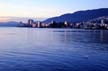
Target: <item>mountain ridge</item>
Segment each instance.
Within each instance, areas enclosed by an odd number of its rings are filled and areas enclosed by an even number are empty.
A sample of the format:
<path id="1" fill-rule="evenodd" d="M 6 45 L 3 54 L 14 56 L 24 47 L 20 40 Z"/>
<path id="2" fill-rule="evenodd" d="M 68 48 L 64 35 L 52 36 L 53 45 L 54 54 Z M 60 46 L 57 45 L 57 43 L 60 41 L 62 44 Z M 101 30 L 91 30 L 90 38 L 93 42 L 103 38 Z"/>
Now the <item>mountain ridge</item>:
<path id="1" fill-rule="evenodd" d="M 46 23 L 50 23 L 51 21 L 60 22 L 68 21 L 69 22 L 85 22 L 90 20 L 93 19 L 104 16 L 108 16 L 108 8 L 99 8 L 99 9 L 85 10 L 77 11 L 73 13 L 67 13 L 60 16 L 58 16 L 46 19 L 46 20 L 42 22 Z"/>
<path id="2" fill-rule="evenodd" d="M 11 21 L 7 22 L 0 22 L 0 27 L 15 27 L 19 26 L 19 22 Z"/>

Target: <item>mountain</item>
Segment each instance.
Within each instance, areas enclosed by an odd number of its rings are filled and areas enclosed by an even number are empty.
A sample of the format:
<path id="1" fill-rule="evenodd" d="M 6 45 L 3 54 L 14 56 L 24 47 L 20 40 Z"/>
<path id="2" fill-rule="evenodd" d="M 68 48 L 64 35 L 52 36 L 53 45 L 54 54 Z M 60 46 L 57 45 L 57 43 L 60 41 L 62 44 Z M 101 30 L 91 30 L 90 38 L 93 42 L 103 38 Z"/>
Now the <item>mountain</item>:
<path id="1" fill-rule="evenodd" d="M 57 17 L 49 18 L 46 20 L 42 22 L 47 23 L 48 23 L 52 21 L 58 22 L 62 22 L 66 21 L 71 22 L 84 22 L 88 21 L 92 19 L 98 18 L 99 17 L 108 16 L 108 8 L 101 8 L 101 9 L 87 10 L 83 11 L 79 11 L 72 13 L 65 14 Z"/>
<path id="2" fill-rule="evenodd" d="M 19 26 L 19 23 L 17 22 L 11 21 L 9 22 L 0 22 L 0 27 L 15 27 Z"/>

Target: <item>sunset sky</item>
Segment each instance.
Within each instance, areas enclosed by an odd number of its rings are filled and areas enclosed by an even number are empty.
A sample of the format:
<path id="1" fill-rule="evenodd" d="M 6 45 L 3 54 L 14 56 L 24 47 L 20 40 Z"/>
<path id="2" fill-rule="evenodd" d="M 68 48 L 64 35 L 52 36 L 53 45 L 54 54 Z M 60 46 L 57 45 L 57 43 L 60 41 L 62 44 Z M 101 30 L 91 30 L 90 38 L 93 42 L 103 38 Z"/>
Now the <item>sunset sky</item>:
<path id="1" fill-rule="evenodd" d="M 58 16 L 65 13 L 72 13 L 79 10 L 97 9 L 98 8 L 108 8 L 108 0 L 0 0 L 0 21 L 10 20 L 9 16 L 10 17 L 26 17 L 41 18 L 46 18 L 56 16 Z"/>

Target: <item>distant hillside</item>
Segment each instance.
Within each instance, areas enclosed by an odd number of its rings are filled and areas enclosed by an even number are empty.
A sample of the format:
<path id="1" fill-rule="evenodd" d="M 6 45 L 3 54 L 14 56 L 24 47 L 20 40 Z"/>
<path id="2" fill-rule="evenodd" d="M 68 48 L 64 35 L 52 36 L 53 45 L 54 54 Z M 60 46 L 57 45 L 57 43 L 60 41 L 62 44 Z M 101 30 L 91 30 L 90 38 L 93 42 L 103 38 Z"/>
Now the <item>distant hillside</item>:
<path id="1" fill-rule="evenodd" d="M 15 27 L 19 26 L 19 23 L 17 22 L 12 21 L 10 22 L 0 22 L 0 27 Z"/>
<path id="2" fill-rule="evenodd" d="M 108 16 L 104 16 L 106 17 L 100 17 L 87 21 L 88 22 L 97 23 L 101 23 L 103 19 L 103 22 L 106 24 L 108 24 Z"/>
<path id="3" fill-rule="evenodd" d="M 66 21 L 71 22 L 83 22 L 84 20 L 84 22 L 88 21 L 92 19 L 98 18 L 99 17 L 108 16 L 108 8 L 103 8 L 99 9 L 90 10 L 82 11 L 78 11 L 74 13 L 70 13 L 66 14 L 56 17 L 50 18 L 42 22 L 48 23 L 52 21 L 58 22 L 62 22 Z"/>

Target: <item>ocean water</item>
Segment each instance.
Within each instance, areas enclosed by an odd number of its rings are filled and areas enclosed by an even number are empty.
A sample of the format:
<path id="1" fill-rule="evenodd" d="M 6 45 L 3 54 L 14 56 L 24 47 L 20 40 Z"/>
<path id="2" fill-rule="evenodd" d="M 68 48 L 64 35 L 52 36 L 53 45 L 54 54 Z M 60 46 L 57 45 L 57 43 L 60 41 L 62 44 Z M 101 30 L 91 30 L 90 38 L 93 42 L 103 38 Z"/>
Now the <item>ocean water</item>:
<path id="1" fill-rule="evenodd" d="M 1 27 L 0 30 L 0 71 L 108 71 L 108 30 L 92 30 L 74 29 L 45 29 L 27 28 L 23 28 Z"/>

